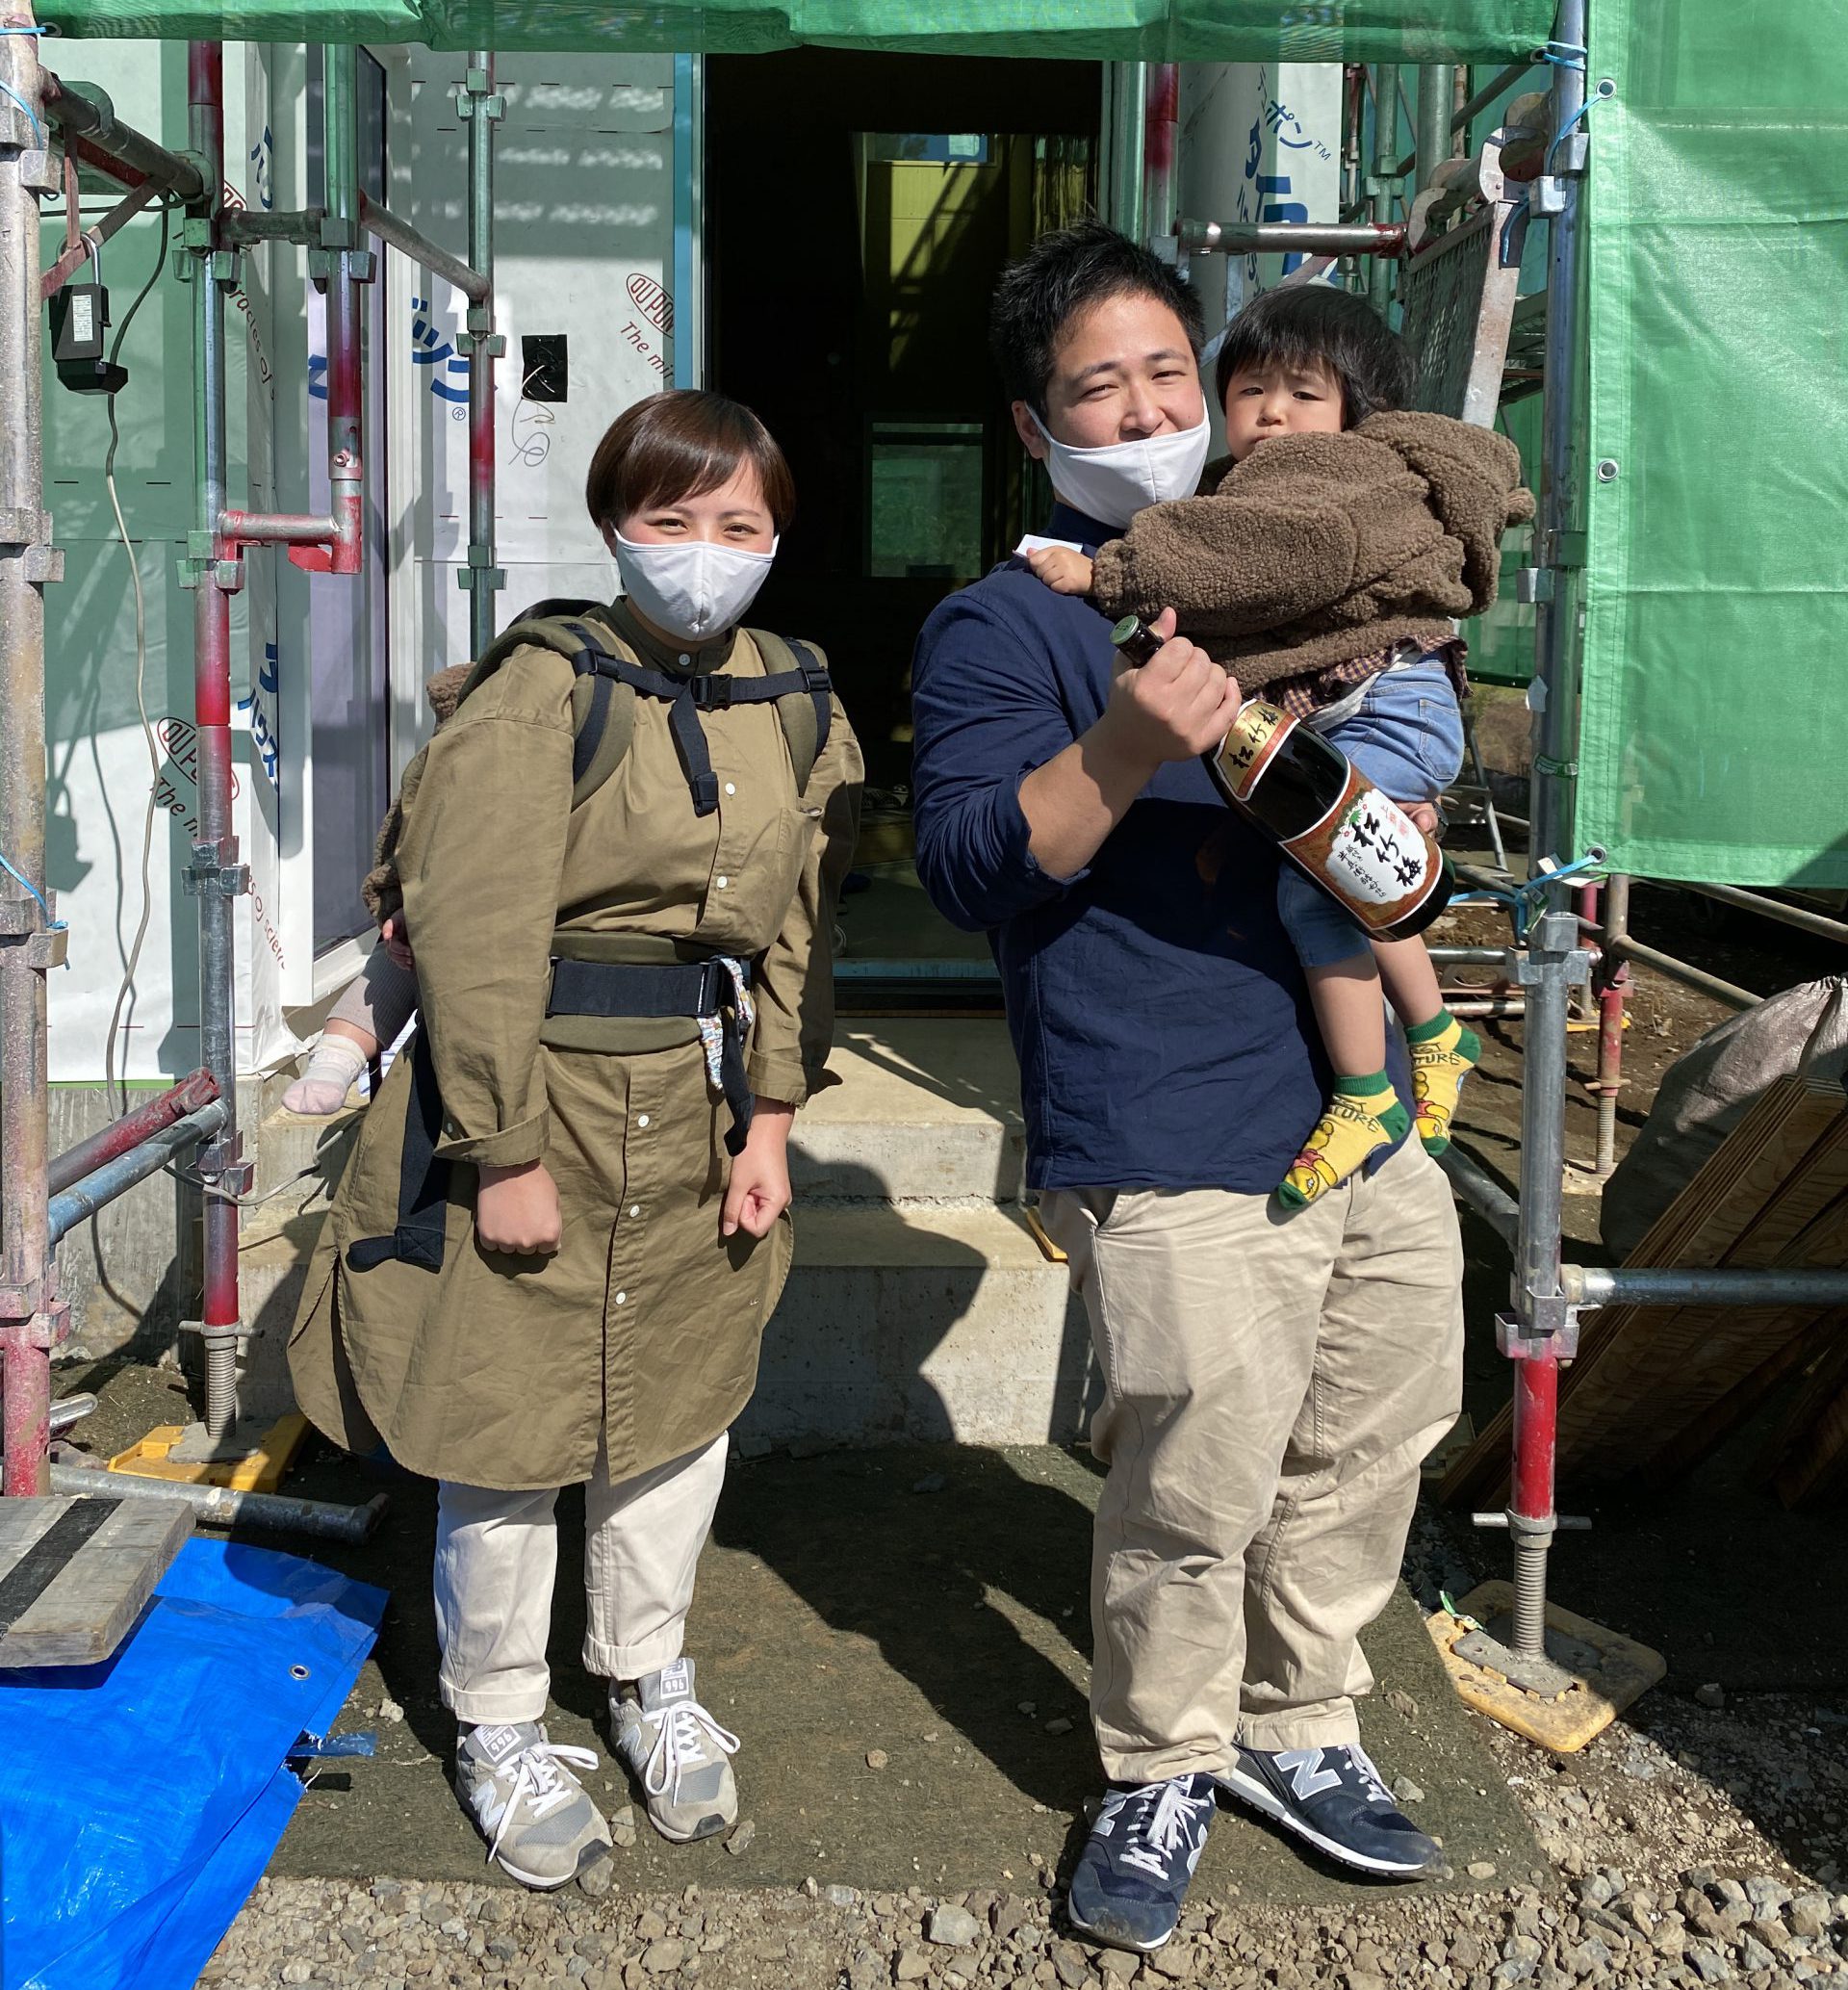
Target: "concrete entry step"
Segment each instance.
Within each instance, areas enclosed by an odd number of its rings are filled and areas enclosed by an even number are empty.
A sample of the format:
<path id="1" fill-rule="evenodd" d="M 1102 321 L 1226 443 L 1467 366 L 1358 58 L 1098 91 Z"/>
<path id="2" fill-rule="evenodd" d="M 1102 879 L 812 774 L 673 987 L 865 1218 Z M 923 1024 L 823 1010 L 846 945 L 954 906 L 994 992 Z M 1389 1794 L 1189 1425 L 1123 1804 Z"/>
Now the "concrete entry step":
<path id="1" fill-rule="evenodd" d="M 1083 1434 L 1091 1382 L 1088 1331 L 1063 1267 L 1048 1262 L 1016 1212 L 991 1206 L 936 1203 L 806 1203 L 796 1208 L 796 1261 L 786 1290 L 766 1332 L 757 1391 L 737 1427 L 747 1456 L 772 1450 L 953 1438 L 975 1443 L 1062 1442 Z"/>
<path id="2" fill-rule="evenodd" d="M 1017 1070 L 1005 1023 L 988 1020 L 843 1021 L 837 1027 L 831 1068 L 842 1082 L 819 1092 L 797 1116 L 790 1143 L 791 1177 L 799 1198 L 811 1195 L 860 1200 L 1016 1200 L 1025 1164 Z"/>

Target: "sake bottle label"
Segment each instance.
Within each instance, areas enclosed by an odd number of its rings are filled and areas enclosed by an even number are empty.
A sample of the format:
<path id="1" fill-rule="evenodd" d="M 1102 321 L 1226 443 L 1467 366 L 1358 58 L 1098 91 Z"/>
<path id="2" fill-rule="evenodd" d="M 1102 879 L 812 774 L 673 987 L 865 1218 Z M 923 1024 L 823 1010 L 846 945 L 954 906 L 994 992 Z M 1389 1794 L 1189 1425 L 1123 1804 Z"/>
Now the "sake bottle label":
<path id="1" fill-rule="evenodd" d="M 1294 854 L 1310 854 L 1306 845 L 1315 844 L 1314 858 L 1346 896 L 1369 905 L 1397 907 L 1426 884 L 1433 868 L 1424 838 L 1405 813 L 1376 788 L 1355 783 L 1344 798 L 1338 818 L 1284 844 Z"/>
<path id="2" fill-rule="evenodd" d="M 1264 771 L 1296 721 L 1280 708 L 1253 698 L 1242 705 L 1219 752 L 1219 767 L 1234 797 L 1248 802 Z"/>

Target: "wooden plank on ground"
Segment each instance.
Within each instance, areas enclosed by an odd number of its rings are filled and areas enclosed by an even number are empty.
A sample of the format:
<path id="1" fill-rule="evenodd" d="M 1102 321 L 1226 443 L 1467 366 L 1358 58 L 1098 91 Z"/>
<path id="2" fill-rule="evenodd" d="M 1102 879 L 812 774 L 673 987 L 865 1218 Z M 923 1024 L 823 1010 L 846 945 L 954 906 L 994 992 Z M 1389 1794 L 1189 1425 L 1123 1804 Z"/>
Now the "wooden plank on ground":
<path id="1" fill-rule="evenodd" d="M 1757 1410 L 1777 1387 L 1824 1357 L 1838 1343 L 1848 1349 L 1848 1311 L 1835 1310 L 1816 1318 L 1810 1310 L 1798 1315 L 1796 1329 L 1723 1398 L 1687 1424 L 1679 1435 L 1650 1458 L 1642 1476 L 1652 1487 L 1665 1487 L 1700 1465 Z M 1788 1444 L 1769 1444 L 1755 1470 L 1766 1482 L 1788 1449 Z M 1788 1437 L 1791 1428 L 1787 1418 L 1781 1434 Z"/>
<path id="2" fill-rule="evenodd" d="M 1783 1505 L 1797 1512 L 1822 1505 L 1838 1488 L 1848 1465 L 1848 1314 L 1831 1316 L 1839 1322 L 1842 1330 L 1826 1345 L 1789 1405 L 1778 1431 L 1766 1446 L 1759 1467 Z"/>
<path id="3" fill-rule="evenodd" d="M 1596 1478 L 1622 1477 L 1649 1462 L 1691 1425 L 1715 1410 L 1768 1359 L 1805 1333 L 1819 1315 L 1816 1306 L 1725 1307 L 1709 1304 L 1656 1309 L 1607 1347 L 1589 1388 L 1582 1380 L 1562 1421 L 1559 1461 Z M 1769 1196 L 1721 1260 L 1726 1268 L 1812 1268 L 1841 1264 L 1848 1247 L 1848 1120 L 1838 1114 L 1835 1127 Z"/>
<path id="4" fill-rule="evenodd" d="M 191 1509 L 176 1501 L 127 1498 L 0 1498 L 0 1668 L 97 1664 L 109 1659 L 131 1629 L 192 1528 Z"/>
<path id="5" fill-rule="evenodd" d="M 1773 1241 L 1793 1225 L 1798 1232 L 1848 1186 L 1848 1122 L 1840 1090 L 1790 1076 L 1766 1089 L 1630 1253 L 1627 1265 L 1705 1268 L 1732 1261 L 1741 1243 L 1762 1229 L 1761 1255 L 1741 1254 L 1739 1263 L 1778 1262 Z M 1603 1398 L 1599 1370 L 1610 1360 L 1609 1382 L 1622 1384 L 1627 1415 L 1633 1419 L 1646 1402 L 1634 1352 L 1673 1307 L 1619 1305 L 1595 1309 L 1584 1318 L 1578 1358 L 1562 1372 L 1560 1395 L 1562 1460 L 1569 1428 L 1568 1408 L 1587 1388 L 1586 1407 Z M 1446 1505 L 1486 1505 L 1506 1494 L 1512 1430 L 1511 1410 L 1504 1406 L 1451 1466 L 1438 1487 L 1439 1498 Z M 1783 1216 L 1772 1213 L 1784 1198 L 1790 1198 Z"/>

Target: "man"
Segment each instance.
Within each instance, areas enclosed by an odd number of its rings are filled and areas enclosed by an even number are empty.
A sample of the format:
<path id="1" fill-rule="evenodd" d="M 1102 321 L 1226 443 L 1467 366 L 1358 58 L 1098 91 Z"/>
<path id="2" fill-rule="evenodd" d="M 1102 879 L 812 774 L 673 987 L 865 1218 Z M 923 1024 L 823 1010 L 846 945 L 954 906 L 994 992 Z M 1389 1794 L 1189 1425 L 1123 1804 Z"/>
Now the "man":
<path id="1" fill-rule="evenodd" d="M 1091 1443 L 1108 1467 L 1094 1539 L 1092 1718 L 1109 1787 L 1070 1887 L 1072 1924 L 1093 1939 L 1145 1952 L 1171 1935 L 1219 1793 L 1241 1799 L 1328 1856 L 1378 1876 L 1416 1877 L 1441 1863 L 1439 1848 L 1400 1813 L 1358 1743 L 1353 1701 L 1373 1684 L 1356 1638 L 1390 1597 L 1416 1497 L 1419 1463 L 1455 1418 L 1461 1395 L 1461 1242 L 1444 1177 L 1414 1138 L 1302 1211 L 1286 1215 L 1270 1194 L 1316 1121 L 1327 1080 L 1296 958 L 1276 918 L 1276 852 L 1221 803 L 1197 756 L 1219 743 L 1241 700 L 1236 683 L 1161 616 L 1167 643 L 1143 669 L 1118 667 L 1105 621 L 1082 598 L 1053 594 L 1016 559 L 942 604 L 922 632 L 914 665 L 916 824 L 920 876 L 946 917 L 991 937 L 1022 1073 L 1032 1184 L 1087 1303 L 1105 1390 Z M 1095 548 L 1147 504 L 1192 494 L 1207 452 L 1195 299 L 1174 273 L 1125 237 L 1089 221 L 1044 238 L 1004 274 L 993 309 L 992 339 L 1022 446 L 1047 467 L 1056 501 L 1046 536 Z"/>

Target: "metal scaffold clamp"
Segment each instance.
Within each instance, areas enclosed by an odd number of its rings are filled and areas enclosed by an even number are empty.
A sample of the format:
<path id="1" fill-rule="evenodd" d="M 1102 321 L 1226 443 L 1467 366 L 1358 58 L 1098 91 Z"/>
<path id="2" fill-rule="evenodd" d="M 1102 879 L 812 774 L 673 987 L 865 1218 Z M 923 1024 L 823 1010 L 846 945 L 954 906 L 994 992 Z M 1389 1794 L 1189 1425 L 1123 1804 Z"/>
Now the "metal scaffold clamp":
<path id="1" fill-rule="evenodd" d="M 222 847 L 212 843 L 195 843 L 192 850 L 192 861 L 182 872 L 185 896 L 200 897 L 215 893 L 229 897 L 244 895 L 251 891 L 251 874 L 249 865 L 237 861 L 236 838 L 226 839 L 231 861 L 225 862 Z"/>
<path id="2" fill-rule="evenodd" d="M 1576 1357 L 1579 1350 L 1579 1308 L 1559 1293 L 1556 1307 L 1548 1307 L 1549 1318 L 1558 1324 L 1545 1324 L 1538 1319 L 1527 1321 L 1512 1313 L 1497 1313 L 1495 1320 L 1499 1352 L 1511 1360 L 1554 1357 L 1565 1361 Z"/>
<path id="3" fill-rule="evenodd" d="M 455 88 L 454 98 L 458 116 L 464 119 L 479 116 L 492 121 L 500 121 L 505 117 L 506 104 L 504 94 L 494 88 L 490 71 L 472 65 L 465 72 L 464 81 Z"/>

